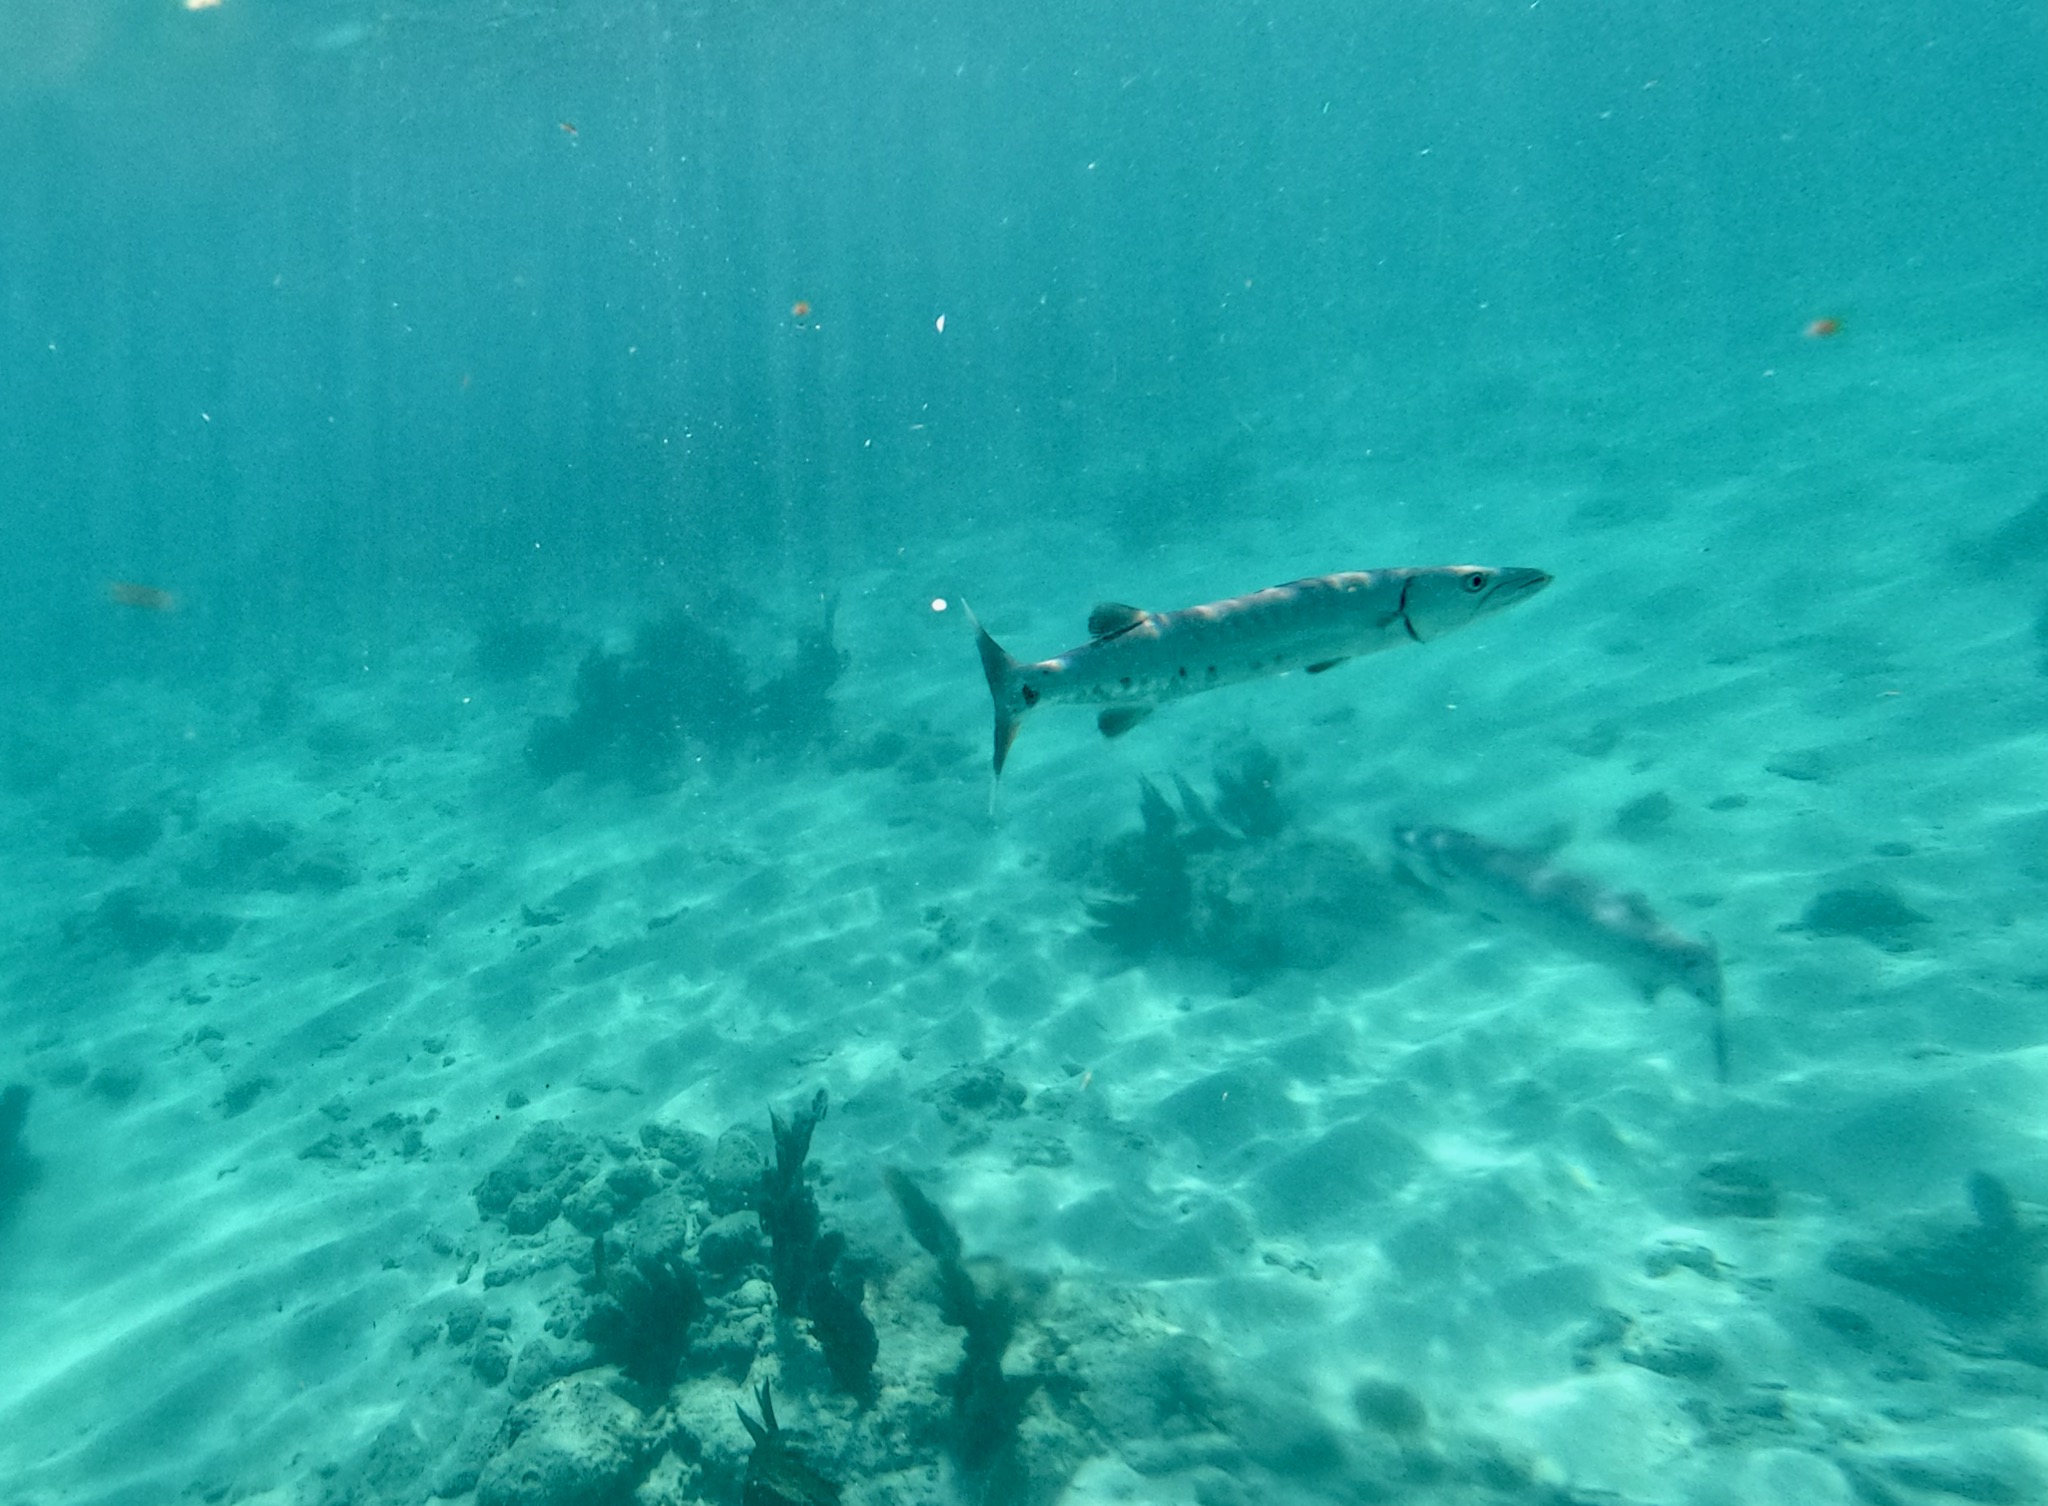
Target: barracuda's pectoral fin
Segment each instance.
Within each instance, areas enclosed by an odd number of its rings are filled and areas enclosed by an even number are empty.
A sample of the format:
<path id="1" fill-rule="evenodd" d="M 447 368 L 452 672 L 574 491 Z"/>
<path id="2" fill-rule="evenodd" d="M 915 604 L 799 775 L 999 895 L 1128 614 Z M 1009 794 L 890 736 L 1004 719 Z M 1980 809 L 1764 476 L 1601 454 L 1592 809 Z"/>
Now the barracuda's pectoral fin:
<path id="1" fill-rule="evenodd" d="M 1131 730 L 1150 715 L 1155 708 L 1148 706 L 1128 706 L 1105 709 L 1097 717 L 1099 731 L 1107 738 L 1116 738 Z"/>
<path id="2" fill-rule="evenodd" d="M 1332 669 L 1348 661 L 1348 655 L 1323 661 L 1306 666 L 1305 672 L 1309 674 L 1319 674 Z"/>
<path id="3" fill-rule="evenodd" d="M 1087 629 L 1091 639 L 1100 640 L 1116 637 L 1141 623 L 1147 615 L 1143 609 L 1120 603 L 1102 603 L 1095 606 L 1089 614 Z"/>

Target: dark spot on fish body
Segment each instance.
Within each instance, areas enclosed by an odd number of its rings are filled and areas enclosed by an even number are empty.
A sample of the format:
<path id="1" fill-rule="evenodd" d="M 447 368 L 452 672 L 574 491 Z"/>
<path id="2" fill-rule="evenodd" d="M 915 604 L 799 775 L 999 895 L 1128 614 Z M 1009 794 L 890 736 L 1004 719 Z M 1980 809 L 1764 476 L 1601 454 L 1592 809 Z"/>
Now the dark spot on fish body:
<path id="1" fill-rule="evenodd" d="M 1133 682 L 1131 676 L 1123 676 L 1120 681 L 1121 685 L 1125 688 L 1130 688 Z"/>
<path id="2" fill-rule="evenodd" d="M 1033 686 L 1026 685 L 1021 688 L 1021 698 L 1027 707 L 1035 706 L 1040 701 L 1040 694 Z"/>
<path id="3" fill-rule="evenodd" d="M 1177 670 L 1177 676 L 1183 680 L 1187 677 L 1188 672 L 1186 666 L 1180 666 Z"/>
<path id="4" fill-rule="evenodd" d="M 1208 666 L 1206 671 L 1207 677 L 1213 680 L 1217 677 L 1217 667 L 1213 664 Z"/>

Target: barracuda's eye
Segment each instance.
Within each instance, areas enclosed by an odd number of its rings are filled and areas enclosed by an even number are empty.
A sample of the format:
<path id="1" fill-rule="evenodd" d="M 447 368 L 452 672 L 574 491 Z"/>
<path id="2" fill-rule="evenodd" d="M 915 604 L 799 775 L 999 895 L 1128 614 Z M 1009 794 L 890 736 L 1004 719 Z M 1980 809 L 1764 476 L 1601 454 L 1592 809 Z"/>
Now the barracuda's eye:
<path id="1" fill-rule="evenodd" d="M 1475 594 L 1485 589 L 1490 581 L 1489 573 L 1482 571 L 1470 573 L 1465 579 L 1464 586 L 1467 591 Z"/>

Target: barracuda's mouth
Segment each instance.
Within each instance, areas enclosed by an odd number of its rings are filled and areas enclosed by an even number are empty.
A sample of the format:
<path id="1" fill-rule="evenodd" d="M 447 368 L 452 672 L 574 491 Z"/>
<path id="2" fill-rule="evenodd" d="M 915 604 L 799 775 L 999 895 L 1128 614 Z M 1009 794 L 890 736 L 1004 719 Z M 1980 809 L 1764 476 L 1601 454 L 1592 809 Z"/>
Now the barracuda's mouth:
<path id="1" fill-rule="evenodd" d="M 1499 572 L 1488 604 L 1490 610 L 1510 604 L 1545 588 L 1552 582 L 1553 576 L 1539 570 L 1520 567 L 1508 567 Z"/>

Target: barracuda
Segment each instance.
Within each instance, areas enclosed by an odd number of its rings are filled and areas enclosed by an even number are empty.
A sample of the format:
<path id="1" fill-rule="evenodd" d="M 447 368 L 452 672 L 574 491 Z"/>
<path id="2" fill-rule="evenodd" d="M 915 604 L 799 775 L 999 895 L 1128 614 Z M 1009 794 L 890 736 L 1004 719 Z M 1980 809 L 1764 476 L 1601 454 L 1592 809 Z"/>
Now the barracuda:
<path id="1" fill-rule="evenodd" d="M 1397 829 L 1394 840 L 1415 879 L 1481 913 L 1513 923 L 1573 953 L 1618 971 L 1652 1001 L 1663 988 L 1677 988 L 1695 997 L 1711 1011 L 1711 1043 L 1718 1080 L 1727 1081 L 1728 1061 L 1723 973 L 1716 945 L 1682 935 L 1660 919 L 1640 894 L 1611 891 L 1587 876 L 1556 867 L 1544 853 L 1502 846 L 1470 833 L 1441 826 Z"/>
<path id="2" fill-rule="evenodd" d="M 1428 642 L 1530 597 L 1550 583 L 1550 575 L 1532 568 L 1460 565 L 1347 572 L 1305 579 L 1232 598 L 1160 614 L 1113 602 L 1096 606 L 1088 619 L 1089 642 L 1051 659 L 1028 664 L 1012 657 L 972 618 L 994 706 L 994 770 L 1000 776 L 1024 714 L 1044 704 L 1099 706 L 1098 727 L 1106 737 L 1121 736 L 1166 702 L 1224 686 L 1301 670 L 1317 675 L 1350 659 L 1407 644 Z"/>

